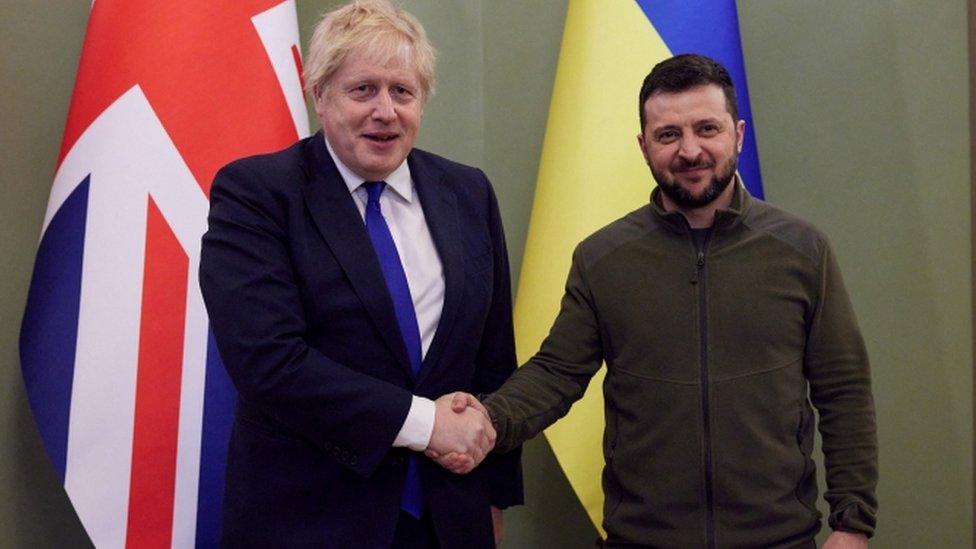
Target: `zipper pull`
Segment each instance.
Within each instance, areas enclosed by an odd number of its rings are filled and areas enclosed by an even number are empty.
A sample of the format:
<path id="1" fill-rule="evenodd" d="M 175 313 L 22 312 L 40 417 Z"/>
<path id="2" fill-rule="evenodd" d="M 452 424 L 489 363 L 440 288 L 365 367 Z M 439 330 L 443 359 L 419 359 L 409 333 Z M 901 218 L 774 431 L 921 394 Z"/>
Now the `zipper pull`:
<path id="1" fill-rule="evenodd" d="M 703 269 L 705 264 L 704 252 L 699 250 L 694 271 L 691 280 L 691 284 L 695 285 L 699 282 L 700 274 Z"/>

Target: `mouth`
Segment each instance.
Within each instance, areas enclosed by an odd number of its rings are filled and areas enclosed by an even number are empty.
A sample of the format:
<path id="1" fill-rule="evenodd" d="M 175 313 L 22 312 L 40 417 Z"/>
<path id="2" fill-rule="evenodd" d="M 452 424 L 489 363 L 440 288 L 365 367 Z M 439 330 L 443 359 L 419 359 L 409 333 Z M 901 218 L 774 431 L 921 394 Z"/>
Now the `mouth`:
<path id="1" fill-rule="evenodd" d="M 375 143 L 388 143 L 393 141 L 399 138 L 399 134 L 394 133 L 380 132 L 372 133 L 363 134 L 363 137 L 368 140 Z"/>
<path id="2" fill-rule="evenodd" d="M 672 168 L 672 172 L 677 173 L 694 173 L 704 171 L 712 168 L 714 165 L 707 163 L 702 163 L 700 164 L 693 164 L 689 165 L 685 164 L 680 164 Z"/>
<path id="3" fill-rule="evenodd" d="M 674 167 L 671 171 L 674 176 L 695 180 L 701 179 L 707 175 L 712 166 L 708 164 L 698 164 L 694 165 L 683 165 Z"/>
<path id="4" fill-rule="evenodd" d="M 707 175 L 707 168 L 699 167 L 694 168 L 686 168 L 674 171 L 673 174 L 676 176 L 693 180 L 698 180 Z"/>

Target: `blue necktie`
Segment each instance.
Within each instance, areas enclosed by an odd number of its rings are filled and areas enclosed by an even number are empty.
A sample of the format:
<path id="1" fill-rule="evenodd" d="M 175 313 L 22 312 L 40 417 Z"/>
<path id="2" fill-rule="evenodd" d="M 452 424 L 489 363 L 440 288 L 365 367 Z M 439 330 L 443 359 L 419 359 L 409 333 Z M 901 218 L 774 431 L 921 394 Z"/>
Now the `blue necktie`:
<path id="1" fill-rule="evenodd" d="M 413 302 L 403 266 L 389 228 L 381 212 L 379 199 L 386 185 L 385 182 L 364 182 L 368 197 L 365 213 L 365 222 L 367 231 L 379 261 L 386 284 L 393 302 L 395 314 L 403 341 L 406 348 L 414 378 L 419 374 L 422 360 L 421 338 Z M 407 475 L 401 505 L 402 509 L 416 518 L 422 517 L 423 500 L 419 472 L 419 464 L 416 456 L 410 455 L 407 461 Z"/>

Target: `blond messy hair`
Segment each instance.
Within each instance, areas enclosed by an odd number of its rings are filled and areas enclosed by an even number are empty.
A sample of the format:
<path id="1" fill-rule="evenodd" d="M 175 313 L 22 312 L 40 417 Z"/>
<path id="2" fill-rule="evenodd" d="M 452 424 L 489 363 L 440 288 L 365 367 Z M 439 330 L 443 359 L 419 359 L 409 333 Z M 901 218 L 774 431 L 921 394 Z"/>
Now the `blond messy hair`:
<path id="1" fill-rule="evenodd" d="M 303 75 L 307 92 L 315 96 L 327 88 L 330 79 L 353 51 L 371 61 L 384 66 L 395 59 L 407 66 L 413 65 L 418 75 L 422 94 L 422 99 L 426 101 L 434 92 L 434 69 L 436 58 L 436 51 L 430 43 L 422 26 L 416 18 L 387 0 L 354 0 L 344 6 L 324 14 L 314 30 L 310 40 Z"/>

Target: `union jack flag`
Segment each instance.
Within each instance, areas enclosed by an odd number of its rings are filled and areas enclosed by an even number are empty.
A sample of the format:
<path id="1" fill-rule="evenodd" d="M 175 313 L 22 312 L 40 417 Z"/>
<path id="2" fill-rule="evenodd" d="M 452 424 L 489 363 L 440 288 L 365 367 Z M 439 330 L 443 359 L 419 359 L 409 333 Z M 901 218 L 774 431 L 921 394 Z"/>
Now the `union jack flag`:
<path id="1" fill-rule="evenodd" d="M 197 280 L 200 239 L 205 230 L 210 183 L 220 166 L 239 157 L 283 148 L 308 133 L 308 121 L 301 87 L 299 38 L 294 0 L 97 0 L 92 7 L 21 330 L 21 362 L 30 404 L 47 450 L 86 531 L 97 547 L 179 547 L 216 545 L 227 439 L 232 418 L 233 394 L 213 342 Z"/>

